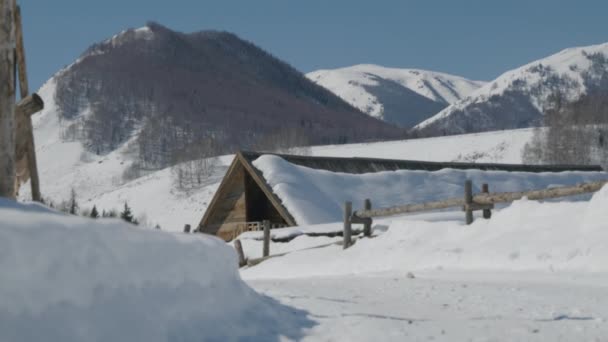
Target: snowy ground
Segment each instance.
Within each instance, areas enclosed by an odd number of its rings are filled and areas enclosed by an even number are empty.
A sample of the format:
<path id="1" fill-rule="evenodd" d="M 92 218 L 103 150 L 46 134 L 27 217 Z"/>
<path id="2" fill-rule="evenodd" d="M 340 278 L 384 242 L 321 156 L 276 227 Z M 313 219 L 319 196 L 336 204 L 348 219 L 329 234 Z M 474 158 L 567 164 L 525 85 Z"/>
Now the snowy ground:
<path id="1" fill-rule="evenodd" d="M 314 322 L 301 310 L 294 309 L 253 291 L 238 277 L 236 253 L 218 238 L 202 235 L 190 235 L 138 229 L 118 219 L 103 219 L 95 220 L 62 214 L 36 204 L 20 204 L 4 199 L 0 199 L 0 320 L 0 342 L 33 342 L 38 341 L 59 342 L 138 341 L 154 342 L 227 341 L 245 340 L 278 341 L 284 338 L 296 340 L 303 336 L 303 330 L 313 326 Z"/>
<path id="2" fill-rule="evenodd" d="M 564 274 L 529 272 L 520 273 L 506 272 L 489 273 L 432 271 L 415 273 L 415 279 L 410 279 L 403 273 L 391 273 L 288 279 L 254 280 L 247 282 L 257 291 L 277 299 L 282 303 L 307 311 L 317 325 L 306 331 L 306 336 L 302 341 L 604 341 L 608 333 L 608 307 L 604 304 L 608 294 L 608 275 Z"/>
<path id="3" fill-rule="evenodd" d="M 270 243 L 271 254 L 285 254 L 241 270 L 242 277 L 255 289 L 278 300 L 282 303 L 305 311 L 316 324 L 306 331 L 304 341 L 375 341 L 604 341 L 608 333 L 608 308 L 604 305 L 608 295 L 608 251 L 605 247 L 608 236 L 608 186 L 586 201 L 541 202 L 521 200 L 508 207 L 495 211 L 491 220 L 478 218 L 470 227 L 462 224 L 462 212 L 446 212 L 377 220 L 374 224 L 374 239 L 360 239 L 346 251 L 336 244 L 341 238 L 299 236 L 287 243 Z M 253 233 L 247 233 L 242 239 L 246 255 L 252 259 L 260 256 L 262 244 Z M 330 230 L 331 224 L 288 229 L 306 232 Z"/>

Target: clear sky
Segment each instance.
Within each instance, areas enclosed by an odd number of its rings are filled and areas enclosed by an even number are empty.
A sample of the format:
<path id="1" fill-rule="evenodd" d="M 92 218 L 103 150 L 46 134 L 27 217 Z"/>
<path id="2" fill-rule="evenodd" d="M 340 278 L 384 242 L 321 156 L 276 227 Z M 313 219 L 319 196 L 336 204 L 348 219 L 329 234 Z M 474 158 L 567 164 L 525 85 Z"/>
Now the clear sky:
<path id="1" fill-rule="evenodd" d="M 62 67 L 71 63 L 91 44 L 109 37 L 126 28 L 143 26 L 150 19 L 176 30 L 184 32 L 212 29 L 231 31 L 265 49 L 304 72 L 325 68 L 333 68 L 362 63 L 373 63 L 387 66 L 419 68 L 446 72 L 474 79 L 490 80 L 507 70 L 558 51 L 564 48 L 608 42 L 608 1 L 604 0 L 495 0 L 476 1 L 456 0 L 385 1 L 379 0 L 221 0 L 215 1 L 193 0 L 18 0 L 22 7 L 30 87 L 35 89 Z"/>

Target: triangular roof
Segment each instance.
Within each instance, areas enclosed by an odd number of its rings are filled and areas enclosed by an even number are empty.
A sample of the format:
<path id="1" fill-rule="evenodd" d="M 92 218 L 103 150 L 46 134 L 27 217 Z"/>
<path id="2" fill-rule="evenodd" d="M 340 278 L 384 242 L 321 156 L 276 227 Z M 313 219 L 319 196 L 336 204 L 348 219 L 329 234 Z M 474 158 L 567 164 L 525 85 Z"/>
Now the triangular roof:
<path id="1" fill-rule="evenodd" d="M 204 227 L 210 218 L 214 208 L 218 203 L 224 188 L 226 188 L 230 179 L 234 176 L 238 167 L 243 167 L 244 171 L 248 173 L 256 184 L 263 192 L 277 211 L 287 224 L 293 226 L 297 225 L 293 217 L 283 205 L 281 201 L 272 190 L 264 178 L 260 171 L 255 168 L 252 164 L 253 159 L 254 160 L 262 154 L 256 154 L 244 152 L 238 152 L 226 173 L 206 211 L 198 227 Z"/>

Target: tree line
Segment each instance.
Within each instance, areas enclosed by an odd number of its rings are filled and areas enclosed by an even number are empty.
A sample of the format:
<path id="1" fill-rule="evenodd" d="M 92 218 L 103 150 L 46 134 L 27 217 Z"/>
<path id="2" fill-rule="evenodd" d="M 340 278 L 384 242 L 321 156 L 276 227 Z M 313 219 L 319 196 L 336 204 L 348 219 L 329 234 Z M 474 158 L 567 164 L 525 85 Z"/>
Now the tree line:
<path id="1" fill-rule="evenodd" d="M 567 102 L 564 95 L 559 93 L 552 95 L 552 108 L 546 112 L 543 118 L 543 127 L 535 129 L 532 140 L 525 145 L 523 153 L 524 162 L 532 164 L 540 163 L 551 164 L 575 164 L 580 165 L 599 164 L 608 170 L 608 93 L 597 91 L 584 95 L 578 100 L 574 102 Z"/>
<path id="2" fill-rule="evenodd" d="M 106 210 L 104 209 L 100 212 L 95 204 L 91 209 L 81 209 L 75 189 L 71 189 L 69 199 L 56 204 L 51 201 L 47 203 L 50 207 L 71 215 L 87 217 L 94 219 L 105 218 L 119 218 L 126 222 L 134 225 L 138 225 L 140 224 L 139 220 L 135 217 L 133 212 L 127 201 L 124 202 L 122 210 L 120 211 L 113 209 Z M 154 227 L 157 229 L 162 229 L 158 224 Z"/>

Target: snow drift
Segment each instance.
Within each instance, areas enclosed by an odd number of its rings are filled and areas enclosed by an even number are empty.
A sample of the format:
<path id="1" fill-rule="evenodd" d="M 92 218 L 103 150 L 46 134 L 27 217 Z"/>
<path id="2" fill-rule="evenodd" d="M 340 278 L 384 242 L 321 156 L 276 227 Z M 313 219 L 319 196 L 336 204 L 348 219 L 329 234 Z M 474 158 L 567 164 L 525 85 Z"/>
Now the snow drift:
<path id="1" fill-rule="evenodd" d="M 391 172 L 382 172 L 366 174 L 346 174 L 308 168 L 292 164 L 277 156 L 263 155 L 252 163 L 261 171 L 273 189 L 299 225 L 309 225 L 340 221 L 342 217 L 342 206 L 345 201 L 352 201 L 355 209 L 360 208 L 365 198 L 370 198 L 374 207 L 385 207 L 410 203 L 417 203 L 463 196 L 463 186 L 466 179 L 472 179 L 474 183 L 474 192 L 480 192 L 479 188 L 484 183 L 489 183 L 492 192 L 518 191 L 544 188 L 557 185 L 571 185 L 587 181 L 603 180 L 608 178 L 606 172 L 580 172 L 538 173 L 444 169 L 436 172 L 403 170 Z"/>
<path id="2" fill-rule="evenodd" d="M 376 238 L 358 240 L 355 245 L 346 250 L 337 245 L 321 248 L 293 251 L 310 247 L 309 236 L 298 237 L 291 241 L 292 252 L 282 257 L 270 259 L 257 266 L 243 271 L 244 278 L 287 278 L 382 272 L 400 272 L 434 270 L 504 272 L 509 271 L 574 272 L 608 272 L 608 251 L 605 247 L 608 239 L 608 186 L 592 196 L 591 201 L 567 202 L 540 202 L 525 200 L 516 201 L 509 207 L 496 211 L 490 220 L 477 219 L 471 226 L 464 226 L 461 221 L 451 220 L 434 222 L 396 218 L 375 222 Z M 261 250 L 258 241 L 243 240 Z M 288 251 L 288 247 L 283 245 L 282 252 Z"/>
<path id="3" fill-rule="evenodd" d="M 24 205 L 0 199 L 0 271 L 2 278 L 0 285 L 0 341 L 176 341 L 239 340 L 256 337 L 265 340 L 277 340 L 281 335 L 296 339 L 300 337 L 300 329 L 311 324 L 301 311 L 285 307 L 273 300 L 259 295 L 249 288 L 239 277 L 235 253 L 223 241 L 209 236 L 173 234 L 156 231 L 139 229 L 117 220 L 93 220 L 60 214 L 39 205 Z"/>

